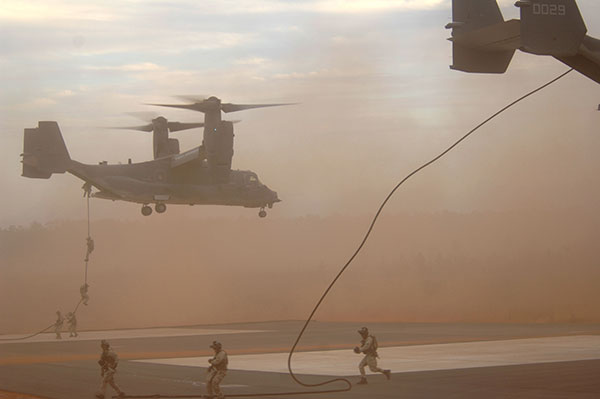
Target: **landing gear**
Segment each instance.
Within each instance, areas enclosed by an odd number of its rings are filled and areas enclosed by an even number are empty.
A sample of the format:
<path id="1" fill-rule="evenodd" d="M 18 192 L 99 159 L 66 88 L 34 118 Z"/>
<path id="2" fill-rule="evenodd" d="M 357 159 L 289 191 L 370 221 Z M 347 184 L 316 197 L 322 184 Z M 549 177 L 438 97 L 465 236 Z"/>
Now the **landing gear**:
<path id="1" fill-rule="evenodd" d="M 141 209 L 141 211 L 142 215 L 147 216 L 151 215 L 152 211 L 152 209 L 151 207 L 147 205 L 143 205 Z"/>
<path id="2" fill-rule="evenodd" d="M 267 216 L 267 213 L 264 208 L 261 208 L 258 214 L 259 216 L 259 217 L 263 218 Z"/>
<path id="3" fill-rule="evenodd" d="M 166 205 L 163 203 L 158 203 L 155 205 L 155 209 L 157 213 L 164 213 L 166 210 Z"/>

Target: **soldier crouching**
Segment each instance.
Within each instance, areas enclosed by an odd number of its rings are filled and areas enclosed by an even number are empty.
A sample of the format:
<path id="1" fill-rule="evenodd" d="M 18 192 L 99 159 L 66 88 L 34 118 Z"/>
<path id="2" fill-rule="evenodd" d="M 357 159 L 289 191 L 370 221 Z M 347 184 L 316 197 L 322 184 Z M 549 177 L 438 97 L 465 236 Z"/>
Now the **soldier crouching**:
<path id="1" fill-rule="evenodd" d="M 227 373 L 228 360 L 227 353 L 222 348 L 221 342 L 215 341 L 209 346 L 215 351 L 215 356 L 207 361 L 212 365 L 208 368 L 207 385 L 207 392 L 210 397 L 216 397 L 219 399 L 225 398 L 220 388 L 220 384 L 226 375 Z"/>

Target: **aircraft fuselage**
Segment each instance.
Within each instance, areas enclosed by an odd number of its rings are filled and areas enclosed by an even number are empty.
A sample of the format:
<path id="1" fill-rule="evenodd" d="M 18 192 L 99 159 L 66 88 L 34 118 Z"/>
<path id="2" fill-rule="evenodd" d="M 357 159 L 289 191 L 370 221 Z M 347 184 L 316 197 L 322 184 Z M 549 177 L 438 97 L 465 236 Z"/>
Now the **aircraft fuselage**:
<path id="1" fill-rule="evenodd" d="M 201 155 L 203 147 L 198 147 L 184 153 L 141 163 L 119 164 L 110 165 L 105 163 L 90 165 L 71 160 L 67 171 L 96 187 L 100 190 L 91 195 L 96 198 L 127 201 L 144 204 L 156 203 L 177 204 L 229 205 L 256 208 L 270 207 L 279 200 L 276 193 L 260 182 L 256 174 L 250 171 L 231 170 L 228 182 L 214 184 L 205 161 Z"/>

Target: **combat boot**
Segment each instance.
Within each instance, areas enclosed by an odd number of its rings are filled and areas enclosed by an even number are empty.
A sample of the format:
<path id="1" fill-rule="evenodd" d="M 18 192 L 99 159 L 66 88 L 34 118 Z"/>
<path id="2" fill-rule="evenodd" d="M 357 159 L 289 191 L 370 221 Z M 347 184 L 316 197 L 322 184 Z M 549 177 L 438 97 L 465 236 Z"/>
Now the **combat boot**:
<path id="1" fill-rule="evenodd" d="M 368 384 L 366 377 L 362 377 L 360 381 L 356 384 L 359 385 L 364 385 Z"/>
<path id="2" fill-rule="evenodd" d="M 391 378 L 391 370 L 387 369 L 388 370 L 383 370 L 383 373 L 387 379 L 388 380 L 392 379 Z"/>

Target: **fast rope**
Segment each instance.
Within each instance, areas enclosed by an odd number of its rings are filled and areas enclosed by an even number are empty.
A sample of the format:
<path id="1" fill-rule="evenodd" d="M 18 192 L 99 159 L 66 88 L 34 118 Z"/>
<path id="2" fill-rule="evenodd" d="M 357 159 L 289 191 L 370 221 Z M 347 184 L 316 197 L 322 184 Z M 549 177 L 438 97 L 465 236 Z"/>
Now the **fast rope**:
<path id="1" fill-rule="evenodd" d="M 289 353 L 287 364 L 289 373 L 293 380 L 300 385 L 306 387 L 316 387 L 337 382 L 342 382 L 346 384 L 346 387 L 332 390 L 267 393 L 239 394 L 225 395 L 225 397 L 252 397 L 275 396 L 285 396 L 311 394 L 318 394 L 343 392 L 351 390 L 352 384 L 347 378 L 335 378 L 314 384 L 306 383 L 297 378 L 292 369 L 291 362 L 293 354 L 298 344 L 314 315 L 322 303 L 337 281 L 349 266 L 364 246 L 372 231 L 378 218 L 388 201 L 402 184 L 414 175 L 428 166 L 434 163 L 447 154 L 481 127 L 505 111 L 523 100 L 564 77 L 574 69 L 570 69 L 557 77 L 522 96 L 501 109 L 479 124 L 435 157 L 410 173 L 397 184 L 387 196 L 378 209 L 362 241 L 353 254 L 341 269 L 319 299 L 302 328 Z M 156 394 L 152 395 L 126 395 L 121 397 L 128 398 L 147 399 L 154 398 L 212 398 L 217 396 L 211 395 L 171 395 Z"/>
<path id="2" fill-rule="evenodd" d="M 55 326 L 55 324 L 53 323 L 47 327 L 46 328 L 35 333 L 27 336 L 16 338 L 1 338 L 0 341 L 15 341 L 24 340 L 36 336 L 45 332 L 51 328 Z"/>
<path id="3" fill-rule="evenodd" d="M 512 102 L 495 113 L 479 124 L 435 157 L 422 165 L 410 173 L 397 184 L 391 191 L 379 207 L 361 243 L 324 292 L 313 309 L 302 328 L 289 353 L 288 360 L 288 369 L 291 377 L 299 384 L 306 387 L 315 387 L 339 381 L 343 381 L 350 385 L 350 381 L 344 378 L 338 378 L 329 380 L 315 384 L 311 384 L 300 381 L 294 374 L 291 365 L 292 356 L 298 344 L 310 322 L 323 301 L 335 284 L 364 246 L 371 233 L 378 218 L 388 201 L 402 184 L 414 175 L 443 157 L 480 128 L 505 111 L 523 100 L 564 77 L 573 70 L 572 68 L 543 85 L 531 91 Z"/>
<path id="4" fill-rule="evenodd" d="M 89 193 L 87 196 L 86 194 L 87 206 L 87 237 L 88 243 L 90 239 L 91 241 L 90 228 L 90 214 L 89 197 L 90 199 Z M 88 266 L 89 256 L 89 252 L 86 256 L 85 261 L 85 272 L 84 283 L 87 284 Z"/>
<path id="5" fill-rule="evenodd" d="M 0 341 L 16 341 L 23 340 L 34 337 L 43 333 L 56 326 L 56 323 L 52 323 L 52 324 L 42 330 L 27 336 L 16 338 L 0 338 Z M 90 216 L 89 195 L 90 191 L 85 189 L 84 195 L 87 199 L 87 236 L 88 244 L 91 239 L 90 232 Z M 87 277 L 89 256 L 91 252 L 89 249 L 89 243 L 88 248 L 85 260 L 85 278 L 84 283 L 87 287 Z M 82 296 L 72 312 L 71 312 L 74 318 L 80 305 L 84 301 L 84 297 Z M 92 242 L 92 251 L 93 249 L 93 240 Z M 87 296 L 87 290 L 86 293 Z"/>

